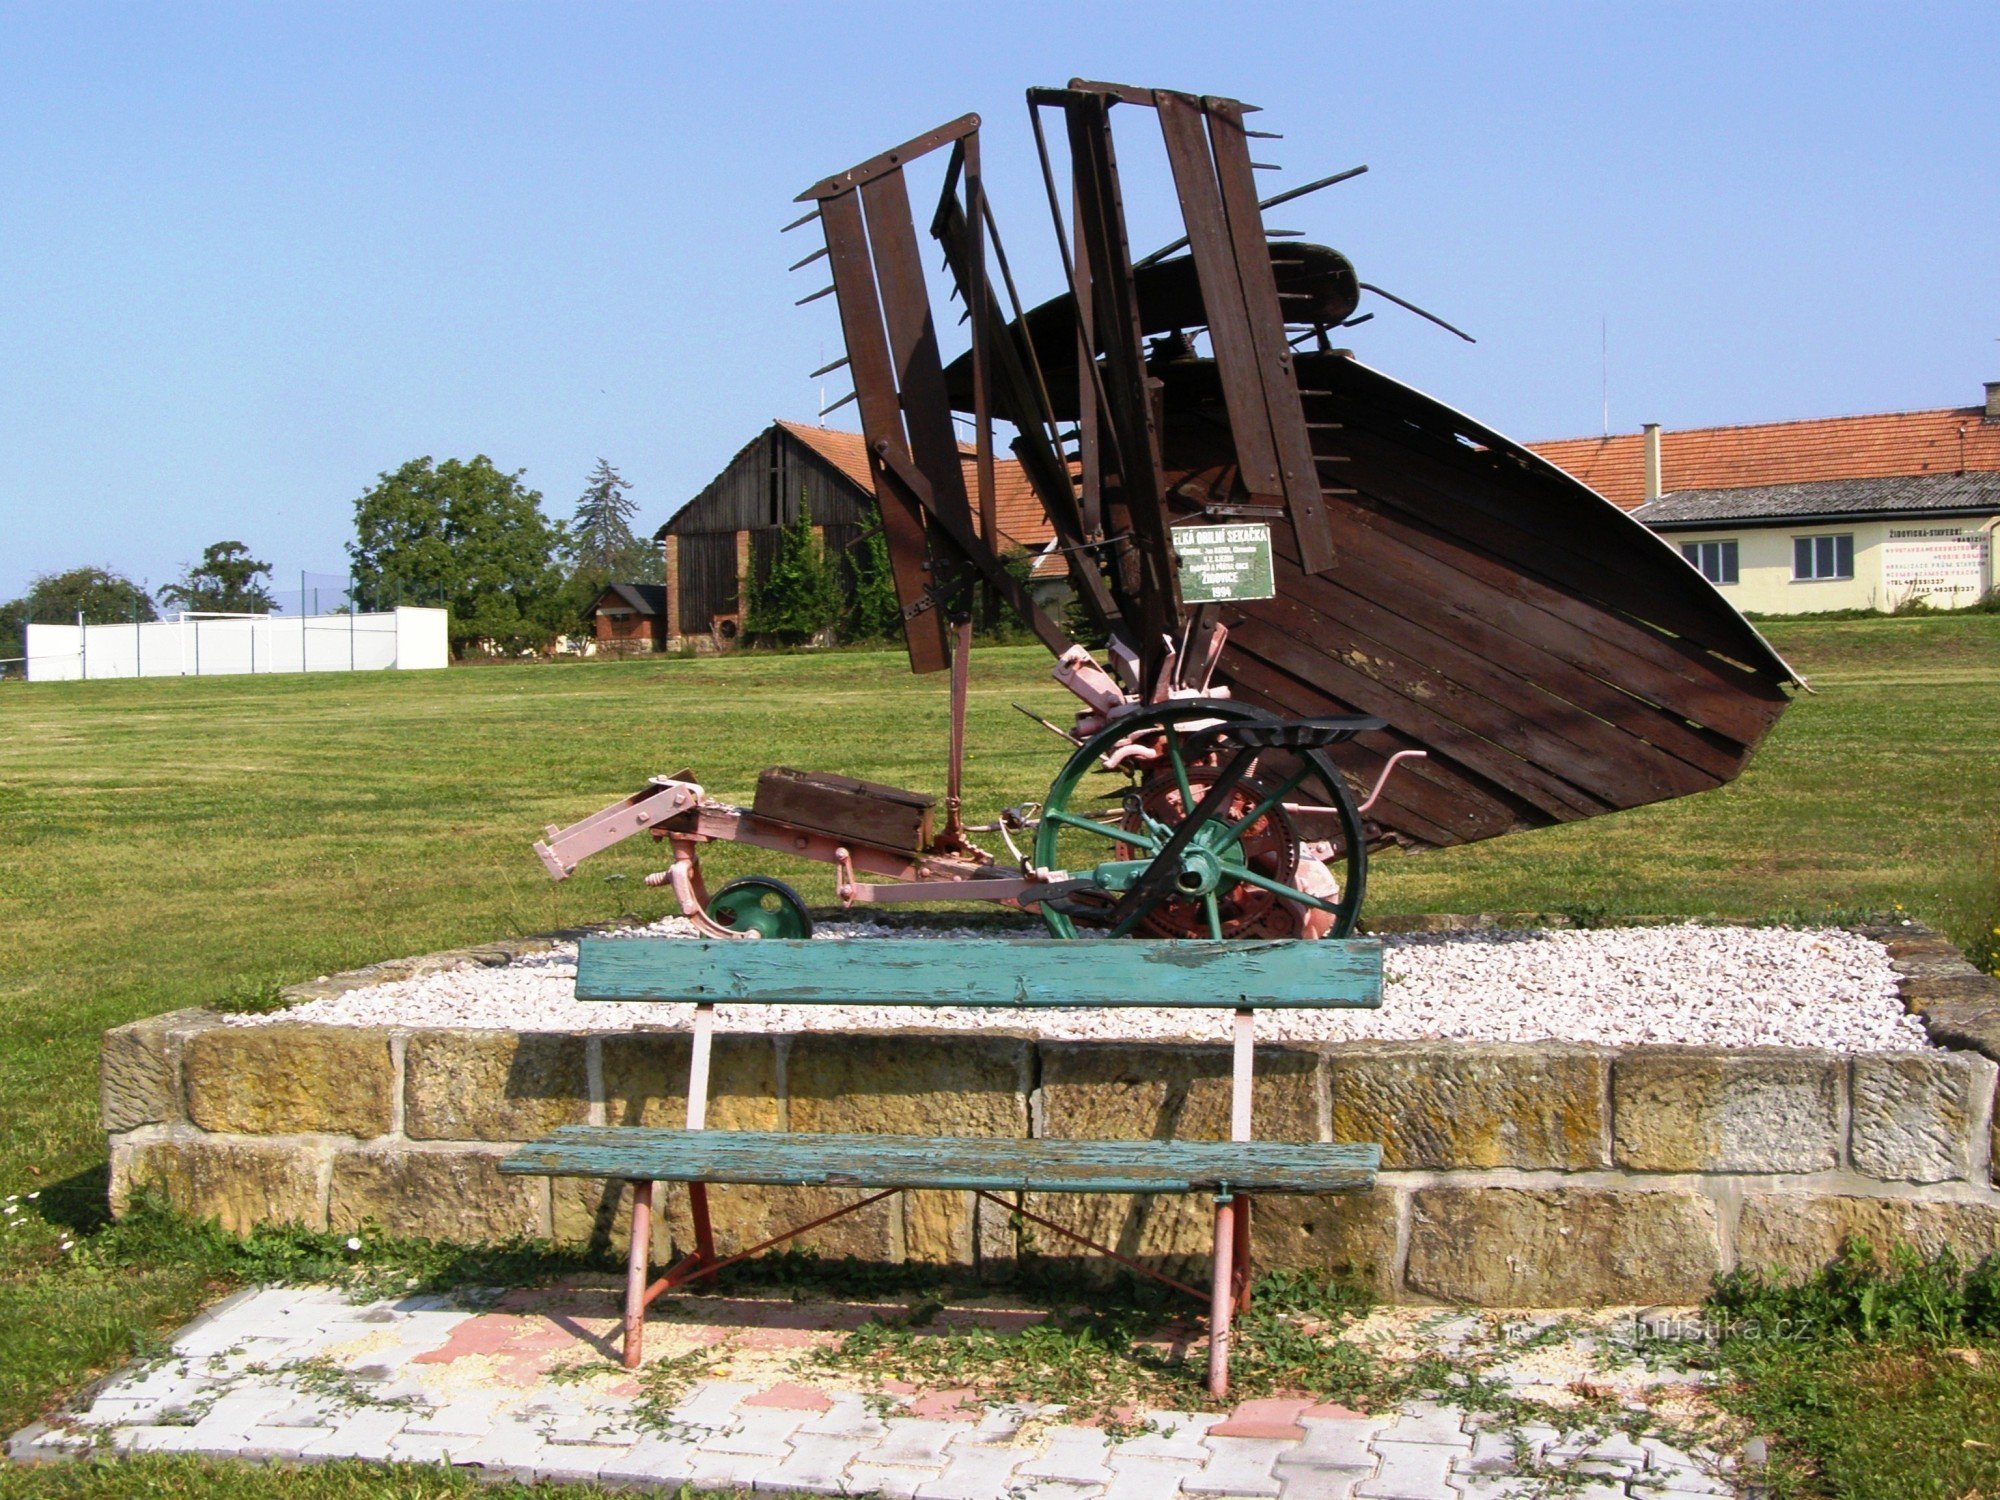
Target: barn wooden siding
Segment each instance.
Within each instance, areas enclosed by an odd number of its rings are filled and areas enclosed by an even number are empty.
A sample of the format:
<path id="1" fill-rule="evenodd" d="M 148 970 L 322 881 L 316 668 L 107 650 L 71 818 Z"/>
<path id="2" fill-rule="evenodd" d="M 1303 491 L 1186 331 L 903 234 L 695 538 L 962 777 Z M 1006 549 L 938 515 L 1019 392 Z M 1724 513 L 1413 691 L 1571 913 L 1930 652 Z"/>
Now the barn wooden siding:
<path id="1" fill-rule="evenodd" d="M 781 428 L 772 425 L 742 449 L 722 472 L 668 523 L 665 533 L 678 538 L 677 627 L 680 633 L 706 634 L 715 616 L 736 613 L 741 609 L 738 534 L 748 533 L 750 565 L 761 578 L 773 554 L 780 529 L 795 522 L 801 502 L 808 506 L 813 524 L 824 528 L 825 543 L 835 556 L 848 557 L 872 522 L 874 499 Z M 843 583 L 851 587 L 851 570 L 843 569 Z"/>

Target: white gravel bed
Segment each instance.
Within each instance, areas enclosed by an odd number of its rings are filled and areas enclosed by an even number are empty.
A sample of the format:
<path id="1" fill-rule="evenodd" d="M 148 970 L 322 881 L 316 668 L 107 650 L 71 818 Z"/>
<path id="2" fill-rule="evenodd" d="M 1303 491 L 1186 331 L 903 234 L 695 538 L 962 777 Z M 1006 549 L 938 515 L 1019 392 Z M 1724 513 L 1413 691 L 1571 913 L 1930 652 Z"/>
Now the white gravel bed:
<path id="1" fill-rule="evenodd" d="M 1268 1011 L 1258 1019 L 1260 1040 L 1337 1041 L 1375 1039 L 1516 1042 L 1552 1040 L 1620 1047 L 1653 1044 L 1814 1047 L 1849 1052 L 1925 1049 L 1930 1045 L 1920 1022 L 1903 1010 L 1887 952 L 1875 941 L 1838 930 L 1684 926 L 1395 935 L 1384 937 L 1385 1001 L 1379 1011 Z M 230 1018 L 243 1026 L 283 1021 L 362 1026 L 604 1032 L 650 1027 L 687 1028 L 693 1007 L 666 1003 L 580 1002 L 573 997 L 576 948 L 567 945 L 499 968 L 468 967 L 357 989 L 270 1015 Z M 741 1032 L 1002 1030 L 1058 1039 L 1227 1040 L 1229 1012 L 1143 1009 L 1039 1011 L 953 1007 L 721 1005 L 718 1027 Z M 865 922 L 822 922 L 816 938 L 863 941 L 873 936 L 977 936 L 1005 942 L 1009 934 L 961 927 L 888 928 Z M 672 917 L 629 935 L 693 937 L 692 924 Z"/>

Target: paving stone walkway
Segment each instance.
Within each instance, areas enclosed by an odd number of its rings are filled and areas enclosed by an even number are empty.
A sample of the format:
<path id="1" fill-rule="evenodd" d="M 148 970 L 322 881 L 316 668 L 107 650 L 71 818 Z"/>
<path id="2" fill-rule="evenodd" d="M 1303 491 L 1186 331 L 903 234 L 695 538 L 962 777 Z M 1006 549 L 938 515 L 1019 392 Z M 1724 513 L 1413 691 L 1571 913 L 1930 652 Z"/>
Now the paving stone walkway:
<path id="1" fill-rule="evenodd" d="M 1662 1500 L 1736 1494 L 1715 1458 L 1620 1434 L 1570 1441 L 1551 1426 L 1498 1430 L 1483 1417 L 1425 1401 L 1374 1416 L 1300 1400 L 1251 1400 L 1224 1414 L 1159 1411 L 1132 1414 L 1144 1430 L 1122 1438 L 1064 1420 L 1062 1407 L 986 1406 L 962 1391 L 894 1389 L 887 1395 L 846 1389 L 823 1368 L 801 1373 L 801 1357 L 881 1310 L 864 1305 L 715 1296 L 650 1329 L 649 1369 L 636 1378 L 615 1365 L 616 1290 L 579 1285 L 460 1301 L 422 1295 L 360 1304 L 333 1290 L 270 1288 L 237 1294 L 182 1331 L 168 1356 L 118 1374 L 66 1418 L 17 1433 L 7 1447 L 14 1461 L 58 1460 L 84 1453 L 178 1452 L 256 1460 L 361 1459 L 455 1464 L 499 1479 L 593 1481 L 620 1487 L 738 1487 L 766 1492 L 959 1500 L 1163 1500 L 1167 1497 L 1275 1497 L 1279 1500 L 1479 1500 L 1559 1494 L 1590 1500 Z M 1548 1362 L 1524 1359 L 1508 1378 L 1526 1387 L 1549 1381 Z M 726 1347 L 720 1378 L 671 1378 Z M 1009 1314 L 984 1308 L 961 1316 L 991 1325 Z"/>

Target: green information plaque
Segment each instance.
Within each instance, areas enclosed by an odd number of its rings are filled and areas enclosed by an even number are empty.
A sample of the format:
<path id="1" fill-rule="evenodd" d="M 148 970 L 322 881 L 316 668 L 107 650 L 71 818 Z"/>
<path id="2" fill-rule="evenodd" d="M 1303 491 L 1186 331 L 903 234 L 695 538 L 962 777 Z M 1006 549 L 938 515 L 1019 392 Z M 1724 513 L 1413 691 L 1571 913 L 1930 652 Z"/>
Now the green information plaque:
<path id="1" fill-rule="evenodd" d="M 1275 593 L 1270 527 L 1262 522 L 1231 525 L 1184 526 L 1171 528 L 1172 543 L 1179 560 L 1179 588 L 1184 603 L 1271 598 Z"/>

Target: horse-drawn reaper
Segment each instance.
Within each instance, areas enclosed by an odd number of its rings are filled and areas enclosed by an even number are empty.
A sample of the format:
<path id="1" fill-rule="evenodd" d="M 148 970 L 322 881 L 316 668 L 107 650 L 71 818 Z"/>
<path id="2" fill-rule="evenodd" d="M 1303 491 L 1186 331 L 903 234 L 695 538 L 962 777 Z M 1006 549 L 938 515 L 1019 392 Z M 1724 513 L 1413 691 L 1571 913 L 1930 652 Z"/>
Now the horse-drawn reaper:
<path id="1" fill-rule="evenodd" d="M 726 839 L 835 864 L 844 903 L 989 899 L 1038 911 L 1053 932 L 1222 939 L 1345 936 L 1360 910 L 1370 849 L 1444 847 L 1703 791 L 1733 779 L 1784 707 L 1794 674 L 1746 621 L 1674 551 L 1602 497 L 1514 442 L 1333 347 L 1369 287 L 1342 253 L 1264 227 L 1263 209 L 1353 172 L 1259 203 L 1246 104 L 1079 80 L 1027 95 L 1066 287 L 1054 300 L 1024 308 L 983 185 L 978 117 L 965 116 L 812 186 L 795 229 L 818 223 L 832 285 L 842 324 L 850 370 L 913 671 L 950 673 L 951 735 L 942 825 L 921 793 L 779 768 L 764 773 L 750 809 L 719 803 L 687 774 L 655 778 L 639 792 L 536 845 L 558 880 L 587 855 L 641 831 L 672 844 L 671 882 L 686 914 L 711 935 L 803 936 L 811 922 L 787 886 L 760 877 L 708 894 L 698 864 L 704 842 Z M 1057 657 L 1054 676 L 1081 700 L 1068 761 L 1043 795 L 969 827 L 959 805 L 971 612 L 981 590 L 1002 598 Z M 1003 562 L 993 506 L 996 422 L 1045 511 L 1076 598 L 1109 645 L 1102 662 L 1063 629 Z M 1173 246 L 1135 260 L 1126 239 L 1113 113 L 1157 121 L 1187 234 Z M 929 222 L 969 328 L 969 348 L 947 365 L 924 276 L 905 169 L 947 151 L 942 194 Z M 1068 160 L 1059 173 L 1044 124 L 1052 117 Z M 954 422 L 972 423 L 970 456 Z"/>

